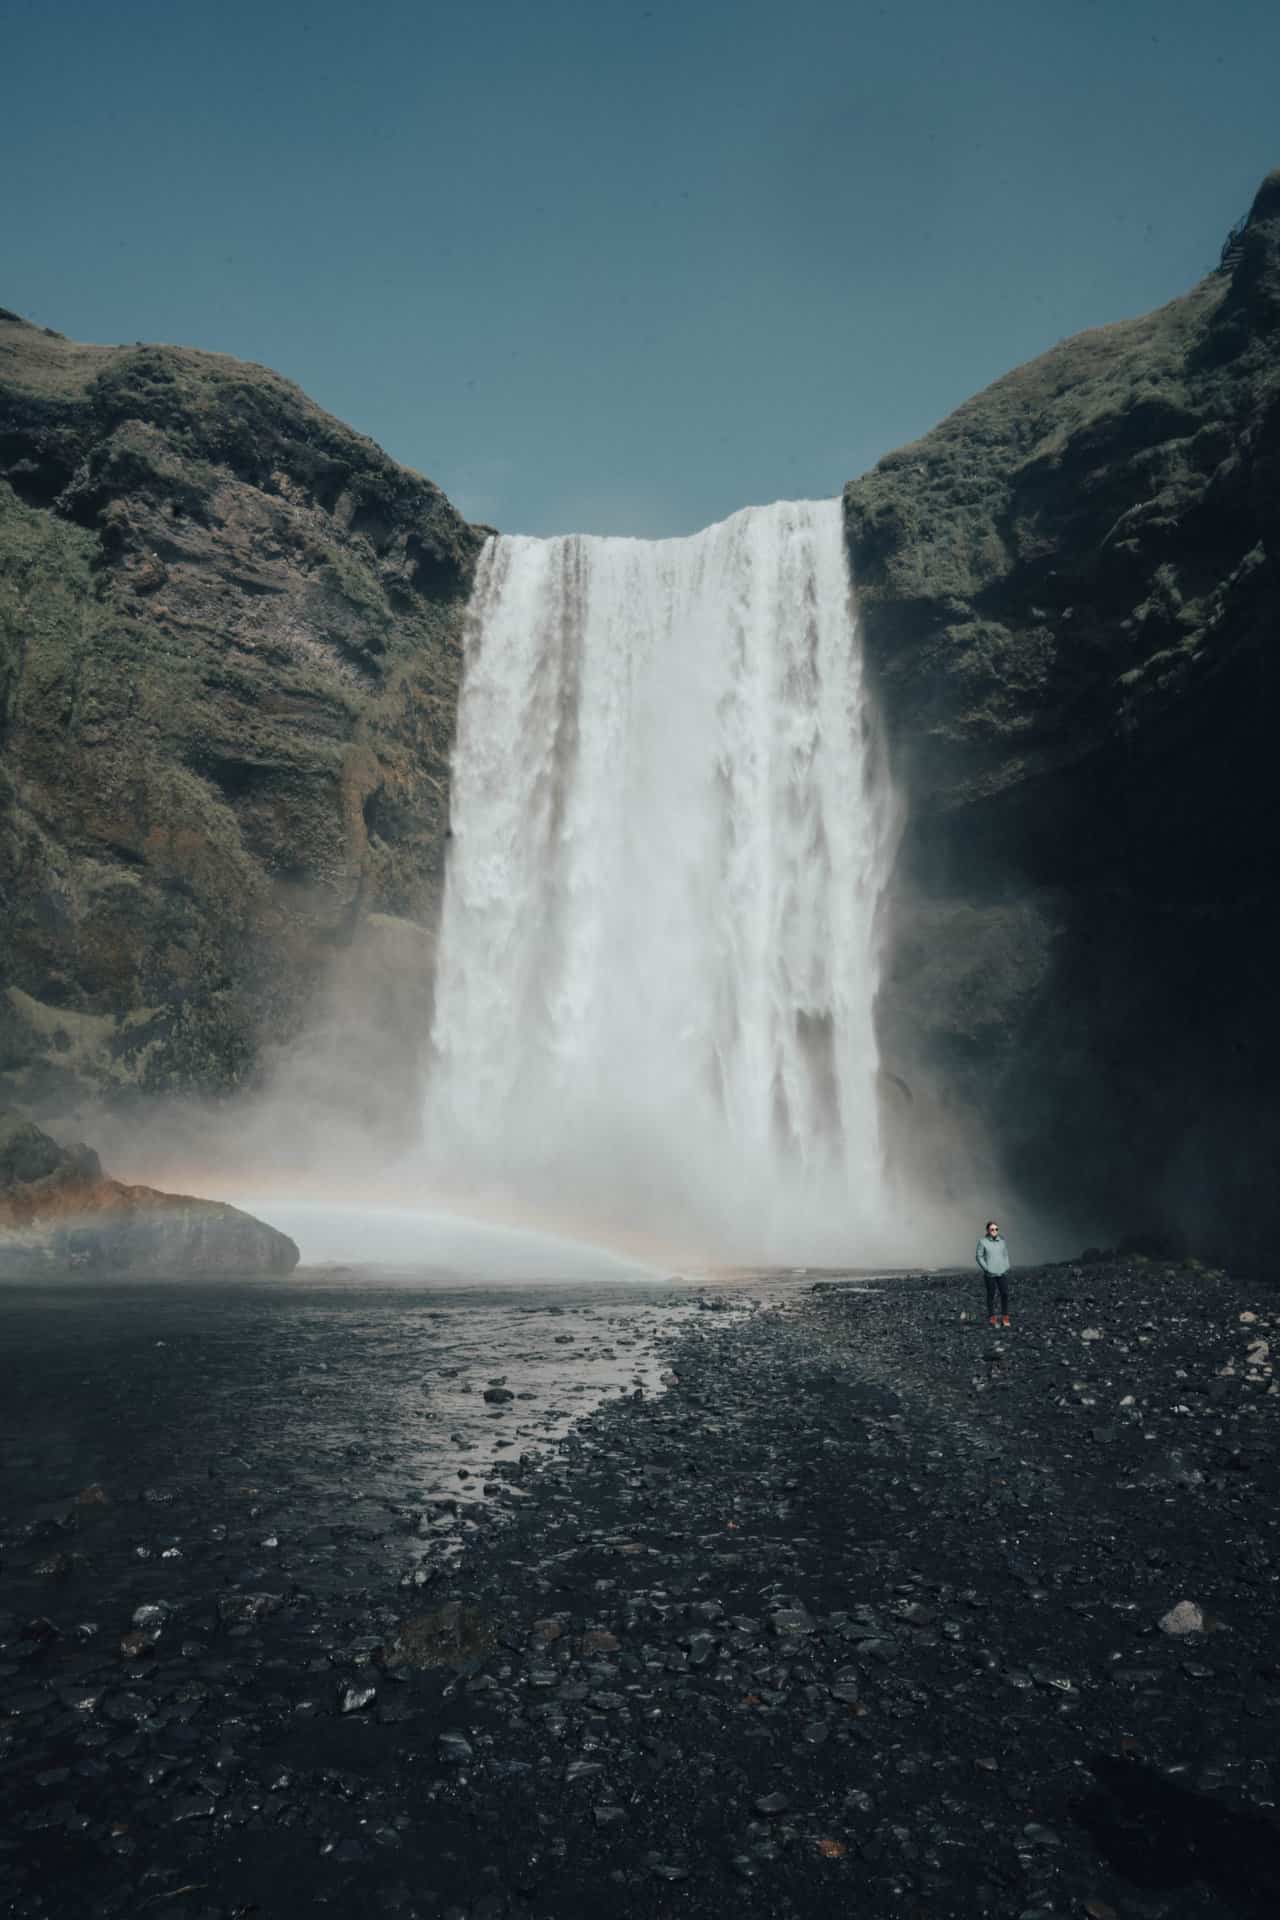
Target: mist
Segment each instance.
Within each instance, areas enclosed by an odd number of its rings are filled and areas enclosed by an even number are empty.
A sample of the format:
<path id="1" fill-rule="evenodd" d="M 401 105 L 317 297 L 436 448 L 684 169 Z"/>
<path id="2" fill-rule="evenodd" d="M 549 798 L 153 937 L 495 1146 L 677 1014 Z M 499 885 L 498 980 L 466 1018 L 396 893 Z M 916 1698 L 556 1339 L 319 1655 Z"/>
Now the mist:
<path id="1" fill-rule="evenodd" d="M 491 539 L 471 602 L 453 774 L 450 853 L 439 933 L 375 914 L 332 960 L 306 1032 L 266 1051 L 263 1083 L 231 1101 L 165 1101 L 92 1118 L 92 1130 L 120 1176 L 234 1201 L 293 1235 L 306 1261 L 370 1263 L 501 1278 L 571 1276 L 593 1262 L 622 1277 L 679 1267 L 939 1265 L 961 1261 L 986 1216 L 1017 1217 L 977 1118 L 930 1107 L 927 1089 L 882 1072 L 876 1003 L 893 919 L 884 909 L 903 817 L 865 681 L 838 501 L 748 509 L 688 540 Z M 1053 1222 L 1021 1218 L 1020 1258 L 1069 1250 Z"/>
<path id="2" fill-rule="evenodd" d="M 413 1280 L 511 1285 L 602 1280 L 653 1280 L 665 1277 L 659 1269 L 592 1245 L 522 1227 L 502 1226 L 433 1209 L 374 1205 L 342 1205 L 285 1197 L 267 1198 L 272 1224 L 295 1239 L 305 1264 L 330 1264 L 398 1270 Z M 250 1210 L 263 1204 L 257 1192 L 225 1196 Z"/>

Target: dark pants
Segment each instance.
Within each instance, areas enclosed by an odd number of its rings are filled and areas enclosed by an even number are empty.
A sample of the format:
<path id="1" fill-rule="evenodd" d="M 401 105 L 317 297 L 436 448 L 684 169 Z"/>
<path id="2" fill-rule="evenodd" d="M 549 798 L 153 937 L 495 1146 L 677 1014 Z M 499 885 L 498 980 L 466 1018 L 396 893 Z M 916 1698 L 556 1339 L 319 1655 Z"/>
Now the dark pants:
<path id="1" fill-rule="evenodd" d="M 1001 1314 L 1007 1316 L 1009 1312 L 1009 1299 L 1008 1282 L 1011 1274 L 1007 1273 L 993 1276 L 983 1268 L 986 1292 L 988 1318 L 995 1314 L 996 1289 L 999 1290 L 1000 1308 Z"/>

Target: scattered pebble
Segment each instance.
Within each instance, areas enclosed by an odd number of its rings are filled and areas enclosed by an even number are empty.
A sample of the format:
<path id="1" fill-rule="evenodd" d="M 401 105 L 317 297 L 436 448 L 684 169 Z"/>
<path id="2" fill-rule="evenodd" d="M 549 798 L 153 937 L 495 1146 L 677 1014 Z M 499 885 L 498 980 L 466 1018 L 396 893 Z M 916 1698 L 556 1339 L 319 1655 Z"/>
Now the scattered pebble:
<path id="1" fill-rule="evenodd" d="M 165 1295 L 148 1311 L 185 1353 L 202 1326 L 200 1392 L 188 1367 L 141 1392 L 128 1369 L 124 1323 L 90 1304 L 84 1323 L 0 1345 L 11 1430 L 31 1452 L 1 1521 L 0 1733 L 6 1745 L 0 1903 L 45 1920 L 225 1920 L 236 1911 L 338 1910 L 489 1920 L 524 1910 L 627 1914 L 675 1904 L 713 1920 L 752 1912 L 1143 1913 L 1096 1836 L 1170 1793 L 1268 1822 L 1280 1680 L 1273 1643 L 1277 1454 L 1270 1341 L 1240 1338 L 1239 1294 L 1225 1278 L 1104 1262 L 1019 1274 L 1018 1340 L 991 1347 L 967 1277 L 919 1276 L 858 1288 L 797 1280 L 782 1311 L 744 1313 L 731 1287 L 634 1305 L 632 1295 L 512 1294 L 495 1307 L 420 1297 L 218 1291 L 216 1310 Z M 40 1410 L 76 1396 L 84 1448 L 44 1454 Z M 1079 1321 L 1126 1303 L 1099 1355 L 1081 1355 Z M 1235 1897 L 1207 1854 L 1204 1912 Z M 73 1490 L 97 1474 L 114 1499 L 85 1502 Z"/>

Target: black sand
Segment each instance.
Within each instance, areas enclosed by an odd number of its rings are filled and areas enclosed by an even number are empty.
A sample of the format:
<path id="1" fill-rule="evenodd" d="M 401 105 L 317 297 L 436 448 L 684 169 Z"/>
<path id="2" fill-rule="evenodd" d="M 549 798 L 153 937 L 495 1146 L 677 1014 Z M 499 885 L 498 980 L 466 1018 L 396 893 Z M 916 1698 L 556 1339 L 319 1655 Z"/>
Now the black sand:
<path id="1" fill-rule="evenodd" d="M 110 1296 L 2 1294 L 5 1479 L 0 1674 L 1 1889 L 13 1914 L 204 1916 L 309 1913 L 487 1916 L 846 1915 L 1271 1915 L 1280 1909 L 1276 1419 L 1270 1351 L 1280 1320 L 1275 1293 L 1187 1270 L 1128 1263 L 1020 1275 L 1011 1333 L 986 1328 L 976 1278 L 888 1282 L 873 1292 L 777 1285 L 785 1304 L 758 1311 L 759 1289 L 718 1291 L 690 1321 L 688 1299 L 543 1297 L 525 1358 L 535 1371 L 562 1329 L 603 1347 L 668 1324 L 675 1385 L 633 1399 L 643 1350 L 628 1352 L 608 1400 L 539 1465 L 526 1446 L 483 1448 L 489 1492 L 460 1515 L 414 1492 L 459 1471 L 433 1420 L 407 1417 L 411 1391 L 430 1404 L 467 1303 L 364 1297 L 323 1308 L 286 1289 L 163 1293 L 121 1315 Z M 474 1413 L 499 1436 L 535 1403 L 477 1400 Z M 1201 1609 L 1198 1631 L 1172 1634 L 1158 1624 L 1183 1600 Z M 556 1425 L 550 1390 L 531 1424 Z"/>

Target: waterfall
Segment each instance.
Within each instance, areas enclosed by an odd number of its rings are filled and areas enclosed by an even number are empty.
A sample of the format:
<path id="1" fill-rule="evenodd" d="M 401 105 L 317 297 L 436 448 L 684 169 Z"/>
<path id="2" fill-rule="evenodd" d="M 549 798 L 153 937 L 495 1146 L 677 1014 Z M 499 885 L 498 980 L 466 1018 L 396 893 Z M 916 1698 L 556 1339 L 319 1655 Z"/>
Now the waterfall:
<path id="1" fill-rule="evenodd" d="M 872 1009 L 876 978 L 875 914 L 889 845 L 890 810 L 865 696 L 838 501 L 753 507 L 686 539 L 493 537 L 482 552 L 470 610 L 452 790 L 452 837 L 439 950 L 426 1122 L 433 1177 L 584 1230 L 636 1235 L 738 1261 L 859 1259 L 876 1229 L 882 1186 Z"/>

